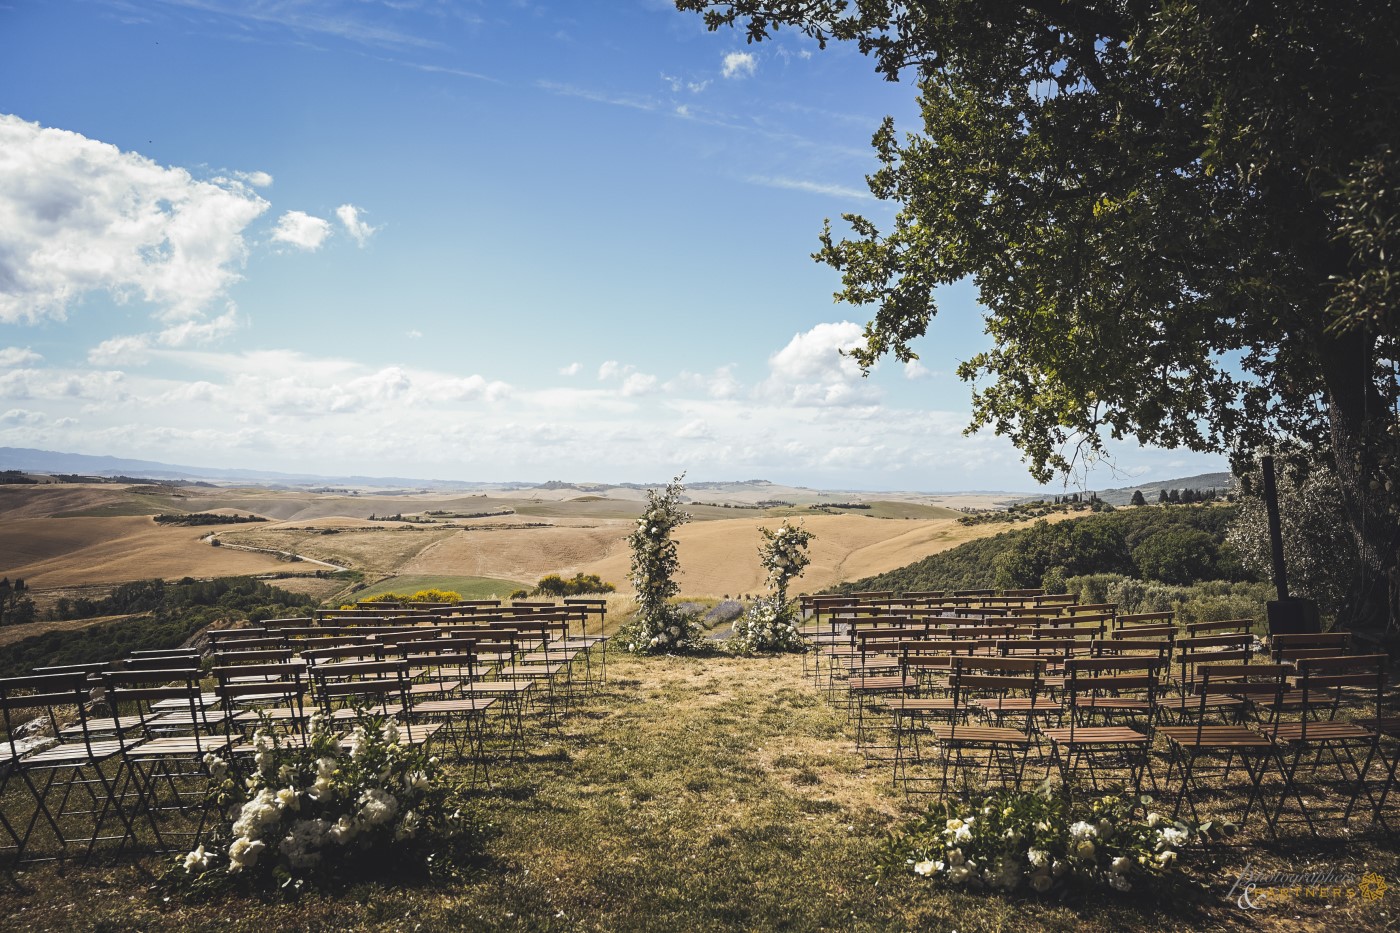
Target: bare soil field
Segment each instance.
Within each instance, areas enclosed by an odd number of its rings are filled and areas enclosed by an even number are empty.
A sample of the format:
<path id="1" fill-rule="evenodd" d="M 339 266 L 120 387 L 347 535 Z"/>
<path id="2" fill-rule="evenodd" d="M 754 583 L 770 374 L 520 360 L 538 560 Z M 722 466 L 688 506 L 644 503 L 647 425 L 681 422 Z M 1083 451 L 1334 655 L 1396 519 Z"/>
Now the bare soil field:
<path id="1" fill-rule="evenodd" d="M 363 571 L 371 575 L 394 574 L 423 549 L 456 533 L 454 529 L 435 526 L 353 524 L 338 520 L 326 527 L 237 526 L 235 530 L 226 530 L 218 536 L 224 543 L 263 548 L 292 553 Z"/>
<path id="2" fill-rule="evenodd" d="M 0 523 L 0 575 L 23 578 L 29 586 L 40 587 L 122 582 L 153 578 L 208 577 L 255 574 L 273 571 L 287 566 L 272 556 L 209 546 L 199 540 L 210 531 L 243 526 L 160 526 L 144 515 L 76 518 L 14 518 L 6 515 Z"/>
<path id="3" fill-rule="evenodd" d="M 457 573 L 466 575 L 520 580 L 532 583 L 542 576 L 555 572 L 568 576 L 615 551 L 623 552 L 622 571 L 604 579 L 626 589 L 627 560 L 624 540 L 633 522 L 613 520 L 578 524 L 556 524 L 551 527 L 514 529 L 461 531 L 420 551 L 400 572 L 407 574 L 434 574 Z"/>

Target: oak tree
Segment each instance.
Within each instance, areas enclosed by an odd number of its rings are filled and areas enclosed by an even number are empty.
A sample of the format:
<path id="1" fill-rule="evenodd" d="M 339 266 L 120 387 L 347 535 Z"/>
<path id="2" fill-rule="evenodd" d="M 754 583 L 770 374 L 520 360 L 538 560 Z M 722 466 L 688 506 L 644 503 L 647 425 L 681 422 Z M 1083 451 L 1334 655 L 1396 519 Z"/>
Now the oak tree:
<path id="1" fill-rule="evenodd" d="M 1285 441 L 1332 465 L 1357 559 L 1350 625 L 1394 626 L 1400 604 L 1400 434 L 1396 298 L 1400 277 L 1400 9 L 1388 0 L 1081 0 L 732 0 L 677 0 L 678 8 L 703 11 L 710 29 L 740 24 L 751 42 L 794 28 L 819 42 L 853 41 L 886 79 L 916 82 L 923 126 L 902 135 L 888 118 L 872 140 L 881 166 L 868 179 L 872 194 L 899 207 L 887 229 L 858 214 L 843 215 L 852 232 L 841 239 L 827 226 L 815 257 L 842 273 L 841 300 L 874 308 L 856 359 L 867 368 L 886 354 L 908 361 L 937 311 L 935 288 L 967 278 L 976 284 L 994 346 L 959 367 L 973 387 L 972 430 L 989 427 L 1016 443 L 1041 482 L 1103 454 L 1115 439 L 1230 454 L 1238 467 Z"/>

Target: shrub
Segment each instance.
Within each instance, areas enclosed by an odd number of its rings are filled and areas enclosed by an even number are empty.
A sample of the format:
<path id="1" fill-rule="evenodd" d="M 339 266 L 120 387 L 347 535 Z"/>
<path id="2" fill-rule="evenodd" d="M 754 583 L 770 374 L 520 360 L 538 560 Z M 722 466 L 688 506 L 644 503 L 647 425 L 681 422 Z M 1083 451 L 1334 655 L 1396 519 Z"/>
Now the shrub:
<path id="1" fill-rule="evenodd" d="M 553 597 L 562 597 L 610 593 L 615 592 L 615 586 L 611 583 L 604 582 L 597 574 L 587 575 L 580 572 L 570 579 L 565 579 L 557 574 L 551 574 L 541 578 L 534 589 L 527 595 L 545 595 Z"/>

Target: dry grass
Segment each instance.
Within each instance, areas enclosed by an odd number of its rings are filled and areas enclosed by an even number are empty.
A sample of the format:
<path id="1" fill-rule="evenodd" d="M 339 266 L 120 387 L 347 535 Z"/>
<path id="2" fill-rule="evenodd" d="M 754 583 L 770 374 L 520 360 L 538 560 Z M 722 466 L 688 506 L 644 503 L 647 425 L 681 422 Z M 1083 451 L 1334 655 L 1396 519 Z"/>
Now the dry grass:
<path id="1" fill-rule="evenodd" d="M 59 631 L 76 631 L 98 624 L 132 618 L 132 615 L 114 615 L 62 621 L 40 621 L 27 624 L 0 627 L 0 647 L 4 647 L 31 637 Z"/>
<path id="2" fill-rule="evenodd" d="M 1188 866 L 1201 883 L 1163 895 L 1101 893 L 1060 902 L 943 890 L 903 872 L 877 879 L 873 871 L 886 837 L 919 807 L 891 789 L 887 766 L 867 765 L 854 748 L 844 717 L 802 676 L 799 658 L 612 658 L 608 686 L 572 713 L 559 734 L 534 732 L 531 753 L 516 767 L 497 770 L 497 785 L 479 803 L 495 829 L 487 844 L 488 865 L 460 881 L 438 885 L 413 882 L 409 871 L 392 883 L 361 883 L 292 901 L 229 895 L 207 903 L 190 902 L 151 884 L 159 861 L 58 872 L 49 867 L 27 871 L 6 901 L 10 922 L 25 930 L 450 930 L 830 930 L 1093 931 L 1209 929 L 1380 929 L 1392 925 L 1394 891 L 1383 902 L 1290 903 L 1248 914 L 1225 897 L 1242 867 L 1300 866 L 1308 858 L 1357 869 L 1365 862 L 1394 881 L 1396 855 L 1373 842 L 1260 844 L 1189 856 Z"/>
<path id="3" fill-rule="evenodd" d="M 949 518 L 930 520 L 884 520 L 855 515 L 811 515 L 802 524 L 816 535 L 809 550 L 813 561 L 793 589 L 811 593 L 841 582 L 891 570 L 964 542 L 1002 531 L 994 526 L 964 526 Z M 765 577 L 758 560 L 759 526 L 776 527 L 778 520 L 757 517 L 688 524 L 676 531 L 682 573 L 679 579 L 683 592 L 688 595 L 759 593 L 765 589 Z M 621 542 L 608 555 L 573 568 L 613 581 L 625 581 L 631 554 Z"/>
<path id="4" fill-rule="evenodd" d="M 0 553 L 7 557 L 0 573 L 22 577 L 41 590 L 81 584 L 115 584 L 138 579 L 256 574 L 288 569 L 276 556 L 207 546 L 198 540 L 212 530 L 225 542 L 305 555 L 361 570 L 371 578 L 398 575 L 483 577 L 530 582 L 548 574 L 594 573 L 625 589 L 630 556 L 624 541 L 642 497 L 638 490 L 612 490 L 608 498 L 579 494 L 577 490 L 542 490 L 538 496 L 348 495 L 246 488 L 166 488 L 105 485 L 0 486 Z M 997 532 L 997 526 L 961 527 L 946 510 L 906 497 L 894 497 L 853 514 L 804 514 L 806 525 L 817 533 L 811 566 L 798 585 L 804 592 L 895 568 L 966 540 Z M 764 587 L 756 553 L 759 525 L 776 525 L 780 518 L 747 511 L 694 505 L 699 520 L 680 530 L 683 591 L 690 595 L 755 593 Z M 139 514 L 159 511 L 231 511 L 281 519 L 277 524 L 189 528 L 158 526 Z M 433 510 L 471 515 L 507 507 L 521 510 L 507 517 L 456 520 L 460 525 L 411 525 L 409 531 L 364 529 L 405 527 L 365 521 L 368 514 L 418 513 Z M 326 598 L 339 592 L 336 586 L 316 581 L 288 581 L 289 588 Z M 807 500 L 848 501 L 853 495 L 823 496 L 807 491 Z M 876 515 L 919 515 L 916 519 L 872 517 Z M 546 527 L 521 527 L 544 519 Z M 84 516 L 57 519 L 55 514 Z"/>

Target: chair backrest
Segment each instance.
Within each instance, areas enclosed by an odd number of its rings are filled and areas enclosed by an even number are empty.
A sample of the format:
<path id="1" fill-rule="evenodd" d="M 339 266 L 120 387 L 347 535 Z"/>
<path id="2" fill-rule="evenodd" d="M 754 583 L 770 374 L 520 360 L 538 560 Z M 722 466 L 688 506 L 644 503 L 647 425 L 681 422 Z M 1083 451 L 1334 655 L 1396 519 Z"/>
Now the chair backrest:
<path id="1" fill-rule="evenodd" d="M 1092 642 L 1090 648 L 1090 656 L 1095 657 L 1138 656 L 1160 660 L 1165 664 L 1170 659 L 1172 644 L 1170 640 L 1151 638 L 1140 639 L 1112 637 L 1108 639 L 1098 639 Z M 1115 631 L 1114 636 L 1121 634 Z"/>
<path id="2" fill-rule="evenodd" d="M 1247 664 L 1253 657 L 1253 636 L 1247 633 L 1235 634 L 1194 636 L 1177 639 L 1174 643 L 1175 658 L 1180 667 L 1180 676 L 1183 683 L 1190 682 L 1192 674 L 1196 674 L 1207 665 L 1243 663 Z"/>
<path id="3" fill-rule="evenodd" d="M 289 732 L 304 739 L 308 722 L 305 702 L 309 687 L 306 664 L 299 661 L 259 664 L 239 664 L 214 668 L 212 672 L 217 681 L 214 692 L 221 704 L 226 733 L 232 735 L 241 721 L 238 716 L 271 708 L 289 709 L 290 714 L 283 719 Z"/>
<path id="4" fill-rule="evenodd" d="M 1157 718 L 1157 702 L 1161 673 L 1168 666 L 1164 657 L 1124 656 L 1092 656 L 1085 658 L 1071 658 L 1065 662 L 1064 699 L 1072 712 L 1068 718 L 1071 741 L 1081 718 L 1074 713 L 1080 708 L 1089 708 L 1094 701 L 1106 698 L 1137 701 L 1145 705 L 1140 721 L 1150 732 Z"/>
<path id="5" fill-rule="evenodd" d="M 57 736 L 64 725 L 59 715 L 59 710 L 74 707 L 81 730 L 82 740 L 91 752 L 88 724 L 84 706 L 89 697 L 89 676 L 84 670 L 0 678 L 0 708 L 10 760 L 16 760 L 23 754 L 32 749 L 32 741 L 16 734 L 22 726 L 36 718 L 46 718 L 53 736 Z"/>
<path id="6" fill-rule="evenodd" d="M 955 706 L 962 706 L 971 698 L 977 698 L 982 708 L 993 714 L 1002 712 L 1008 699 L 1026 697 L 1034 705 L 1035 699 L 1042 691 L 1046 660 L 1040 657 L 965 656 L 953 656 L 949 679 Z M 1034 717 L 1025 716 L 1025 733 L 1031 734 Z"/>
<path id="7" fill-rule="evenodd" d="M 123 713 L 136 717 L 135 727 L 147 737 L 178 731 L 194 736 L 196 749 L 202 751 L 203 739 L 210 734 L 211 725 L 206 714 L 200 683 L 203 675 L 198 669 L 188 667 L 183 669 L 124 669 L 105 672 L 103 678 L 115 730 L 119 735 L 133 728 L 122 722 Z"/>
<path id="8" fill-rule="evenodd" d="M 1187 623 L 1185 627 L 1189 636 L 1225 633 L 1247 633 L 1251 631 L 1254 625 L 1254 619 L 1234 619 L 1232 620 L 1222 620 L 1195 622 Z"/>
<path id="9" fill-rule="evenodd" d="M 1302 731 L 1306 733 L 1310 708 L 1329 708 L 1334 716 L 1339 708 L 1343 693 L 1349 691 L 1356 692 L 1368 708 L 1367 712 L 1379 719 L 1383 717 L 1386 673 L 1389 658 L 1383 654 L 1299 658 L 1296 662 L 1298 673 L 1298 702 L 1301 713 Z"/>
<path id="10" fill-rule="evenodd" d="M 325 647 L 307 648 L 300 651 L 300 657 L 313 666 L 324 664 L 354 661 L 375 661 L 383 659 L 383 645 L 374 641 L 360 640 L 351 643 Z"/>
<path id="11" fill-rule="evenodd" d="M 327 662 L 311 667 L 316 696 L 326 713 L 344 706 L 359 706 L 383 713 L 407 706 L 408 692 L 407 666 L 402 659 L 386 661 L 357 661 Z"/>
<path id="12" fill-rule="evenodd" d="M 1219 663 L 1202 666 L 1198 671 L 1200 678 L 1194 687 L 1200 701 L 1196 723 L 1200 727 L 1206 722 L 1211 698 L 1230 697 L 1269 710 L 1269 719 L 1276 717 L 1287 685 L 1286 678 L 1290 671 L 1289 666 L 1263 663 L 1251 664 Z"/>
<path id="13" fill-rule="evenodd" d="M 120 662 L 120 667 L 127 670 L 140 671 L 177 671 L 199 667 L 199 655 L 195 652 L 152 652 L 142 651 L 132 653 Z"/>
<path id="14" fill-rule="evenodd" d="M 1350 633 L 1343 631 L 1324 633 L 1275 634 L 1268 639 L 1272 659 L 1276 662 L 1294 661 L 1304 658 L 1331 657 L 1347 654 L 1350 647 Z"/>

